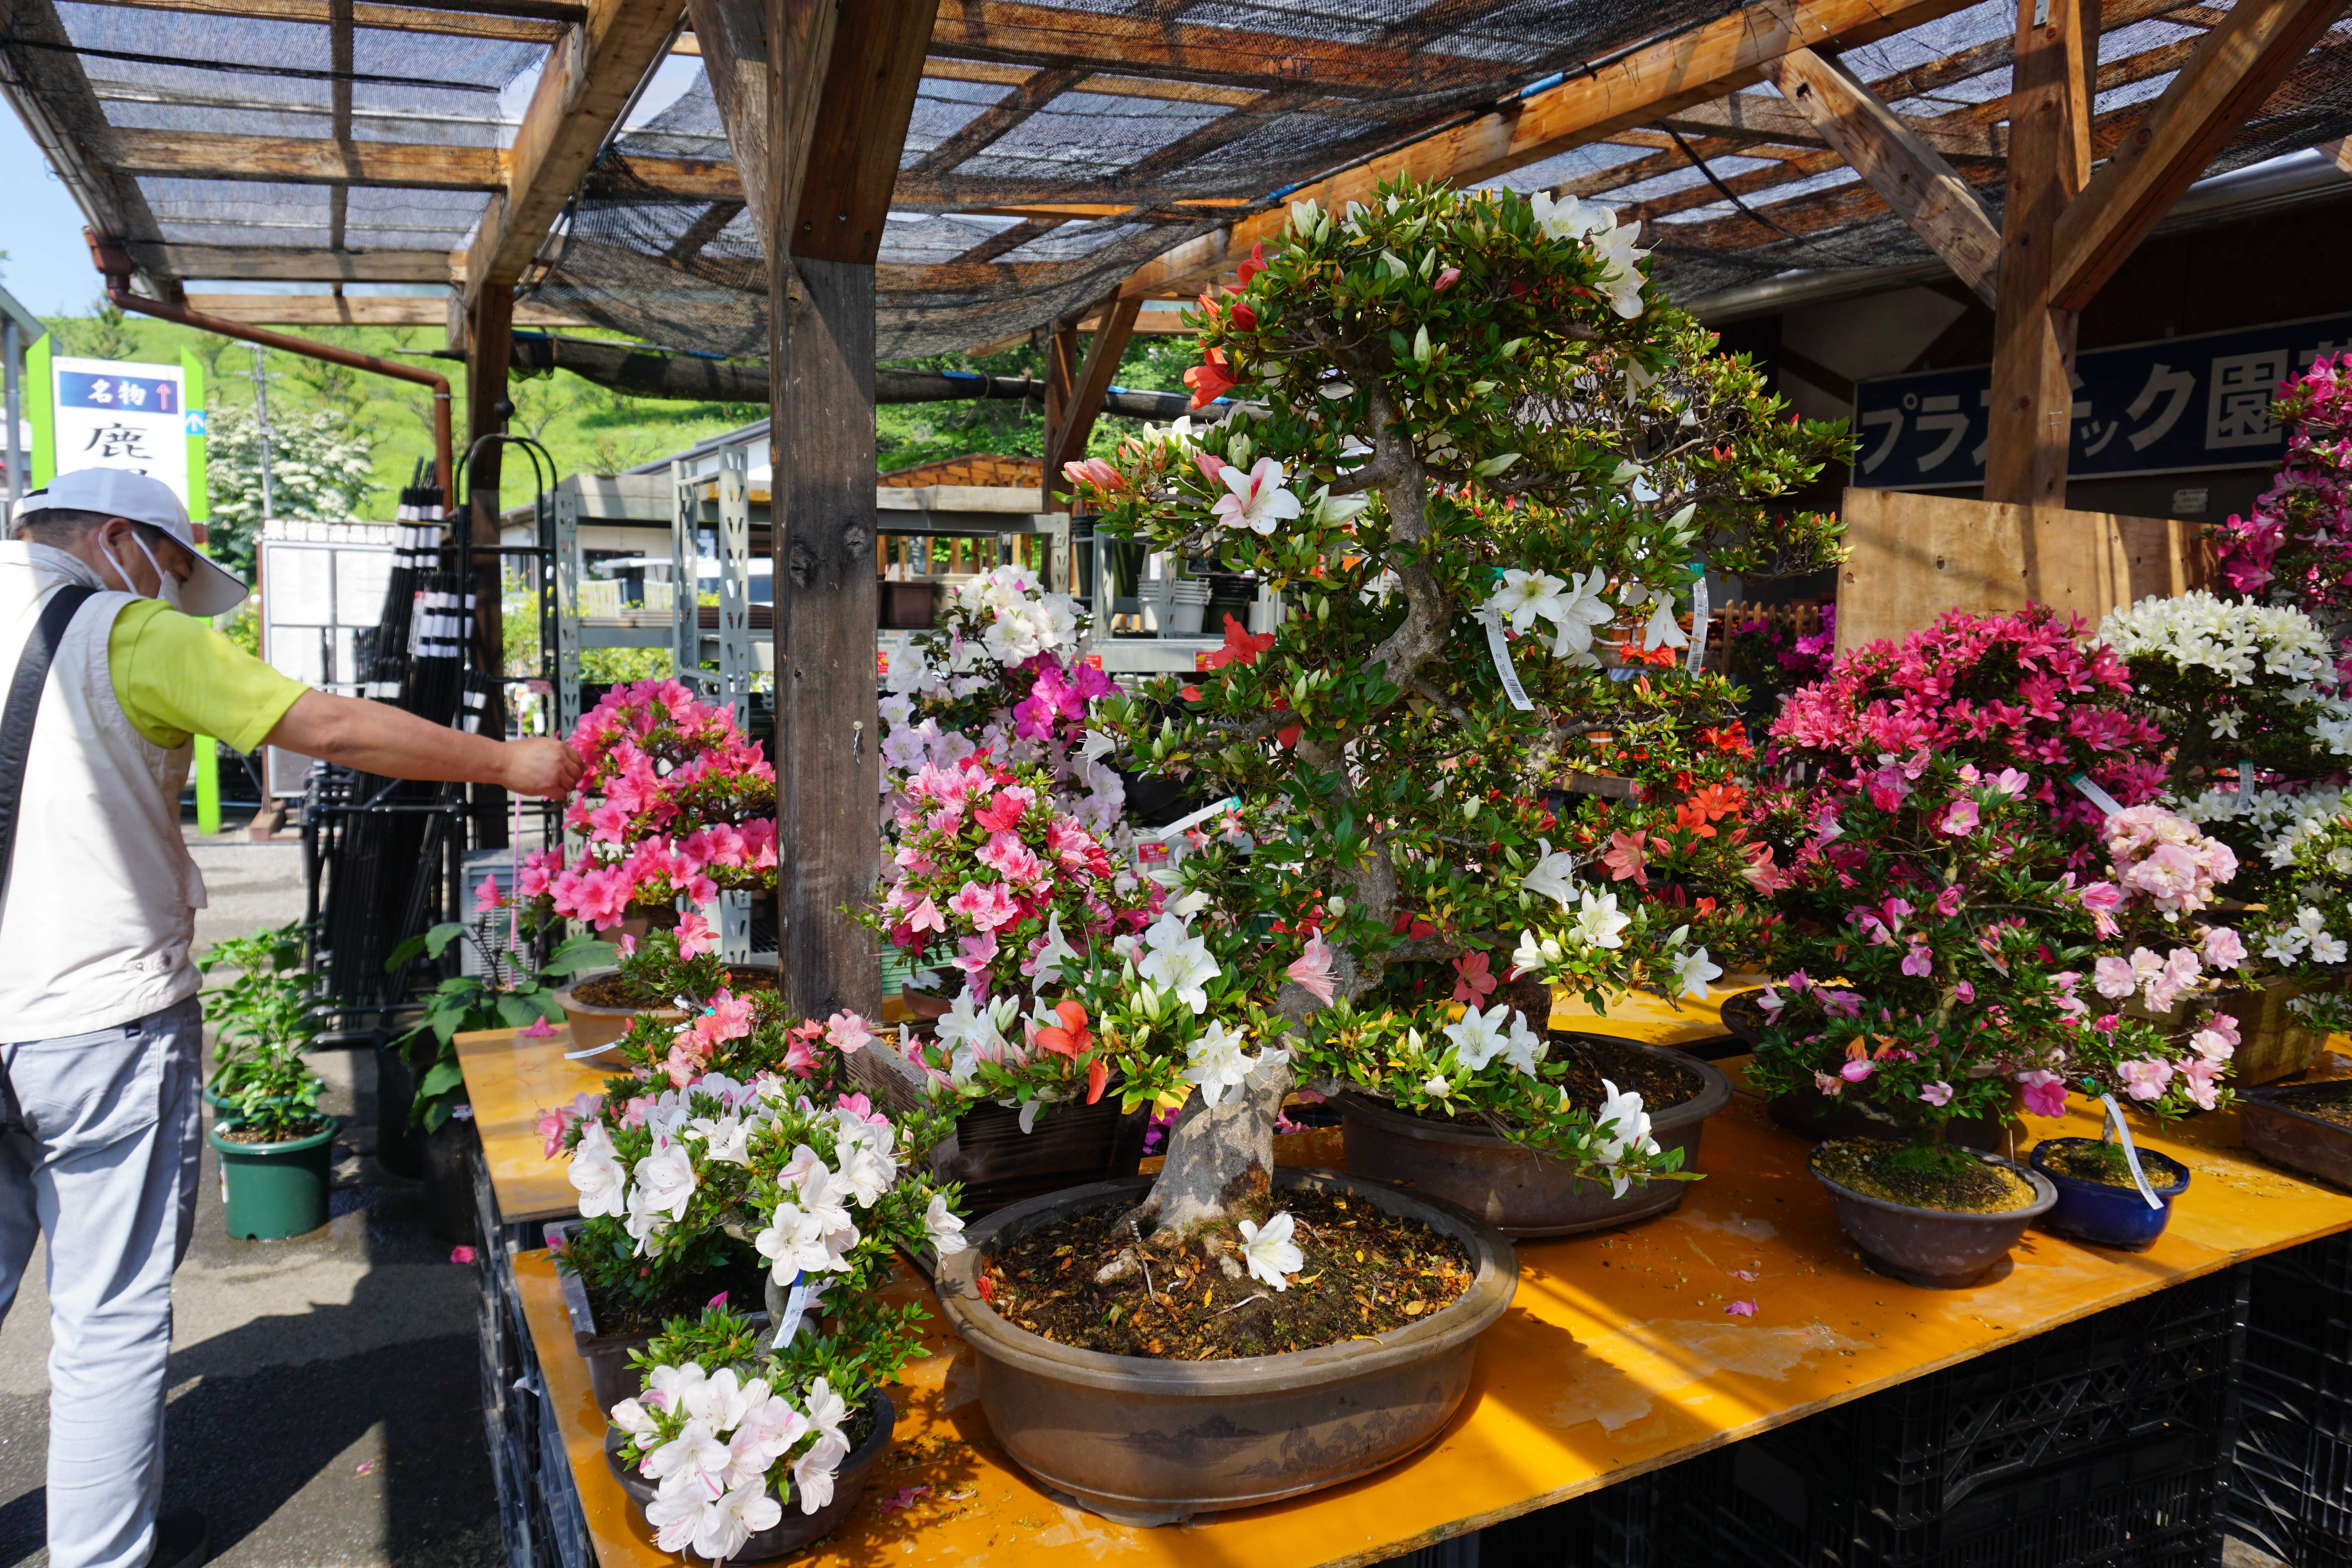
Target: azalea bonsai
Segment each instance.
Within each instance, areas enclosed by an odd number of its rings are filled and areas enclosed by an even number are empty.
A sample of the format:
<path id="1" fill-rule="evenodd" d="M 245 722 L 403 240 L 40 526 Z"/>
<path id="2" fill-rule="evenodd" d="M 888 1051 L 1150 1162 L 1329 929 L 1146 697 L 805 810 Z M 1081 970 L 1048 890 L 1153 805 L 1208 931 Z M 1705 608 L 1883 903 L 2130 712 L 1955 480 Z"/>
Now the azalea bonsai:
<path id="1" fill-rule="evenodd" d="M 2231 850 L 2150 802 L 2163 778 L 2157 731 L 2129 710 L 2131 679 L 2112 648 L 2074 647 L 2069 625 L 2040 606 L 1997 618 L 1949 613 L 1898 647 L 1878 643 L 1841 658 L 1826 679 L 1794 694 L 1773 731 L 1775 761 L 1799 763 L 1809 782 L 1760 798 L 1759 829 L 1784 847 L 1780 958 L 1789 979 L 1764 997 L 1768 1018 L 1751 1078 L 1768 1092 L 1868 1100 L 1910 1137 L 1860 1174 L 1916 1199 L 2001 1185 L 1948 1138 L 1957 1121 L 2006 1118 L 2013 1094 L 2036 1116 L 2063 1115 L 2067 1088 L 2119 1095 L 2162 1116 L 2215 1104 L 2234 1037 L 2213 1025 L 2210 993 L 2245 954 L 2234 931 L 2198 921 L 2236 868 Z"/>
<path id="2" fill-rule="evenodd" d="M 1186 1093 L 1163 1171 L 1132 1221 L 1178 1235 L 1267 1223 L 1271 1129 L 1286 1096 L 1300 1080 L 1355 1085 L 1437 1115 L 1494 1115 L 1513 1131 L 1601 1178 L 1661 1171 L 1633 1104 L 1567 1105 L 1545 1077 L 1544 1018 L 1501 1002 L 1455 1017 L 1452 983 L 1476 956 L 1604 998 L 1631 984 L 1681 992 L 1714 967 L 1680 912 L 1622 900 L 1544 794 L 1588 754 L 1589 712 L 1614 693 L 1596 647 L 1622 618 L 1635 652 L 1679 645 L 1697 556 L 1755 566 L 1822 558 L 1831 525 L 1769 517 L 1758 500 L 1804 482 L 1843 439 L 1833 427 L 1787 422 L 1746 363 L 1712 355 L 1712 338 L 1649 297 L 1632 228 L 1570 202 L 1400 185 L 1344 214 L 1296 205 L 1281 249 L 1245 263 L 1239 291 L 1202 300 L 1195 405 L 1230 392 L 1237 407 L 1215 426 L 1150 431 L 1068 472 L 1114 532 L 1271 584 L 1288 609 L 1270 634 L 1233 627 L 1216 668 L 1102 702 L 1099 721 L 1134 764 L 1236 804 L 1177 849 L 1181 896 L 1142 938 L 1064 964 L 1066 997 L 1134 1105 L 1167 1090 Z"/>
<path id="3" fill-rule="evenodd" d="M 2300 608 L 2328 632 L 2337 667 L 2352 678 L 2352 354 L 2321 355 L 2295 380 L 2284 385 L 2268 413 L 2288 433 L 2286 448 L 2277 478 L 2245 516 L 2234 515 L 2211 531 L 2218 563 L 2227 586 L 2254 602 Z"/>
<path id="4" fill-rule="evenodd" d="M 563 822 L 586 838 L 584 852 L 573 862 L 557 847 L 522 855 L 516 894 L 548 912 L 610 930 L 634 912 L 667 924 L 679 900 L 708 906 L 726 889 L 772 890 L 776 882 L 775 780 L 762 749 L 744 736 L 728 707 L 702 702 L 674 679 L 616 687 L 581 720 L 569 741 L 585 770 Z"/>

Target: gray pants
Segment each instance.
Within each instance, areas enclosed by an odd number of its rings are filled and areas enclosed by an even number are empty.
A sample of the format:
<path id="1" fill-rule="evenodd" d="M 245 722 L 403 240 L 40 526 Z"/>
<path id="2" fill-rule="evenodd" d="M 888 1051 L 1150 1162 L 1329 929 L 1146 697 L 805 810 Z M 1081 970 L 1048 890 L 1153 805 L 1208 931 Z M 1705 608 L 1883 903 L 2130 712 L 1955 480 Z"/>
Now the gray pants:
<path id="1" fill-rule="evenodd" d="M 171 1326 L 170 1280 L 191 1239 L 200 1169 L 200 1008 L 194 997 L 124 1026 L 77 1036 L 0 1046 L 0 1054 L 26 1126 L 0 1136 L 0 1318 L 13 1302 L 37 1238 L 45 1236 L 53 1342 L 47 1505 L 51 1568 L 142 1568 L 151 1554 L 162 1483 L 162 1440 Z"/>

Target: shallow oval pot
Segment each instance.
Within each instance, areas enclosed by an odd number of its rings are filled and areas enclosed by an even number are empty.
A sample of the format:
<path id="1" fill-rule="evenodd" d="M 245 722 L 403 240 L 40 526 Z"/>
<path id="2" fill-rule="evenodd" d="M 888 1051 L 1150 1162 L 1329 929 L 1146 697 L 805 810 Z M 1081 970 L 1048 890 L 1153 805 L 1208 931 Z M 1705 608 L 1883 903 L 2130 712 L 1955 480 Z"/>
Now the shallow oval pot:
<path id="1" fill-rule="evenodd" d="M 1808 1156 L 1809 1170 L 1829 1193 L 1845 1234 L 1858 1245 L 1871 1268 L 1910 1284 L 1937 1289 L 1963 1289 L 1975 1285 L 2002 1259 L 2032 1223 L 2056 1205 L 2058 1193 L 2051 1179 L 2030 1167 L 1974 1148 L 1966 1151 L 1984 1162 L 2007 1167 L 2033 1186 L 2036 1201 L 2021 1208 L 1996 1214 L 1972 1214 L 1906 1205 L 1851 1190 L 1822 1173 L 1818 1145 Z"/>
<path id="2" fill-rule="evenodd" d="M 803 1513 L 791 1497 L 783 1498 L 783 1514 L 776 1525 L 750 1536 L 743 1548 L 727 1560 L 730 1563 L 771 1562 L 792 1554 L 844 1524 L 866 1490 L 891 1441 L 895 1426 L 895 1409 L 886 1394 L 877 1388 L 872 1395 L 878 1406 L 873 1430 L 843 1461 L 836 1472 L 833 1500 L 813 1514 Z M 656 1485 L 620 1459 L 617 1432 L 608 1428 L 605 1450 L 609 1467 L 641 1514 L 656 1494 Z"/>
<path id="3" fill-rule="evenodd" d="M 2041 1219 L 2042 1228 L 2100 1247 L 2136 1252 L 2147 1250 L 2164 1231 L 2170 1216 L 2173 1200 L 2187 1189 L 2191 1176 L 2187 1167 L 2163 1154 L 2141 1148 L 2138 1158 L 2161 1206 L 2151 1208 L 2136 1185 L 2121 1187 L 2073 1176 L 2050 1167 L 2045 1159 L 2071 1148 L 2093 1145 L 2100 1141 L 2078 1136 L 2043 1139 L 2029 1154 L 2033 1170 L 2047 1177 L 2058 1193 L 2056 1205 Z"/>
<path id="4" fill-rule="evenodd" d="M 2313 1113 L 2309 1108 L 2313 1100 L 2336 1098 L 2343 1087 L 2336 1083 L 2302 1085 L 2268 1085 L 2241 1090 L 2238 1100 L 2243 1145 L 2263 1158 L 2313 1178 L 2352 1189 L 2352 1128 Z"/>
<path id="5" fill-rule="evenodd" d="M 1422 1222 L 1463 1245 L 1473 1263 L 1473 1284 L 1460 1300 L 1427 1318 L 1372 1338 L 1283 1354 L 1196 1363 L 1116 1355 L 1068 1347 L 1013 1326 L 976 1294 L 981 1261 L 994 1247 L 1081 1210 L 1142 1198 L 1150 1178 L 1098 1183 L 1024 1201 L 972 1225 L 966 1250 L 941 1260 L 936 1288 L 944 1315 L 977 1352 L 980 1394 L 996 1439 L 1042 1484 L 1119 1523 L 1151 1525 L 1273 1501 L 1339 1484 L 1393 1463 L 1435 1437 L 1466 1394 L 1477 1337 L 1509 1306 L 1518 1276 L 1515 1250 L 1496 1229 L 1454 1205 L 1337 1172 L 1279 1168 L 1272 1175 L 1276 1189 L 1330 1191 Z"/>
<path id="6" fill-rule="evenodd" d="M 1689 1184 L 1667 1179 L 1635 1184 L 1618 1198 L 1607 1184 L 1577 1177 L 1570 1163 L 1511 1142 L 1486 1128 L 1421 1119 L 1371 1098 L 1349 1092 L 1339 1097 L 1349 1171 L 1357 1175 L 1412 1184 L 1415 1191 L 1459 1205 L 1514 1239 L 1559 1237 L 1642 1221 L 1670 1212 L 1680 1204 Z M 1633 1040 L 1610 1042 L 1664 1059 L 1701 1080 L 1696 1097 L 1652 1115 L 1652 1134 L 1662 1149 L 1684 1151 L 1683 1170 L 1696 1170 L 1703 1122 L 1729 1102 L 1727 1079 L 1708 1062 Z"/>
<path id="7" fill-rule="evenodd" d="M 641 1007 L 604 1005 L 583 1001 L 577 989 L 592 981 L 618 973 L 617 968 L 607 967 L 580 972 L 568 984 L 554 991 L 553 999 L 564 1014 L 573 1050 L 583 1051 L 610 1045 L 625 1035 L 641 1014 L 649 1014 L 673 1028 L 686 1021 L 687 1013 L 673 1006 Z M 775 973 L 775 965 L 729 964 L 729 973 L 756 969 Z"/>

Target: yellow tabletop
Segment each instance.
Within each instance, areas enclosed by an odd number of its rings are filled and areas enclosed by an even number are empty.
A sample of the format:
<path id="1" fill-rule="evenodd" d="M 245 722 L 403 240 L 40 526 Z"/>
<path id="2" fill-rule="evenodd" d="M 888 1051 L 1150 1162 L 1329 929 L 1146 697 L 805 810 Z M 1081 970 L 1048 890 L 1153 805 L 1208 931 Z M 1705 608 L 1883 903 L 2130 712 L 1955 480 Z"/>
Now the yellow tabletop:
<path id="1" fill-rule="evenodd" d="M 455 1043 L 502 1221 L 512 1223 L 564 1216 L 576 1213 L 578 1194 L 570 1184 L 562 1160 L 547 1158 L 537 1121 L 542 1112 L 568 1103 L 581 1091 L 598 1092 L 614 1070 L 612 1053 L 580 1063 L 564 1059 L 572 1047 L 568 1031 L 558 1026 L 547 1038 L 530 1038 L 510 1029 L 456 1035 Z"/>
<path id="2" fill-rule="evenodd" d="M 1376 1562 L 1658 1468 L 2258 1254 L 2352 1227 L 2352 1196 L 2315 1187 L 2261 1164 L 2239 1149 L 2235 1114 L 2210 1114 L 2142 1142 L 2187 1163 L 2194 1178 L 2166 1236 L 2147 1254 L 2107 1253 L 2031 1231 L 1989 1283 L 1958 1292 L 1916 1289 L 1865 1271 L 1805 1166 L 1806 1143 L 1769 1123 L 1757 1100 L 1742 1093 L 1707 1124 L 1696 1182 L 1676 1213 L 1627 1230 L 1518 1246 L 1522 1278 L 1512 1310 L 1479 1342 L 1477 1372 L 1464 1406 L 1433 1446 L 1367 1479 L 1298 1500 L 1157 1530 L 1126 1528 L 1051 1500 L 991 1441 L 970 1352 L 940 1331 L 898 1390 L 898 1436 L 881 1479 L 845 1527 L 803 1562 L 954 1568 L 1182 1564 L 1190 1568 L 1291 1568 Z M 517 1258 L 518 1285 L 603 1568 L 666 1563 L 605 1465 L 603 1430 L 546 1254 Z M 1330 1163 L 1337 1141 L 1327 1133 L 1281 1140 L 1285 1159 Z M 2096 1120 L 2078 1103 L 2065 1123 L 2033 1122 L 2038 1134 L 2096 1134 Z M 1752 1317 L 1727 1313 L 1735 1301 L 1754 1302 Z M 910 1278 L 897 1289 L 928 1301 Z M 885 1507 L 919 1487 L 906 1508 Z"/>

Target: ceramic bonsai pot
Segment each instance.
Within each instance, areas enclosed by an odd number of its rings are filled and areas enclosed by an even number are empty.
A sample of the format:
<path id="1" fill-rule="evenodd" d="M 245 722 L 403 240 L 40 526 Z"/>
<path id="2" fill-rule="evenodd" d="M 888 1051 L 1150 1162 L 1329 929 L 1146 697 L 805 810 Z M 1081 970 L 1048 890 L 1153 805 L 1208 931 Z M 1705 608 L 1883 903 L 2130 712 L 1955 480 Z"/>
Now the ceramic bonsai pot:
<path id="1" fill-rule="evenodd" d="M 1889 1115 L 1880 1108 L 1865 1100 L 1824 1095 L 1810 1088 L 1771 1097 L 1765 1107 L 1774 1123 L 1815 1142 L 1873 1138 L 1904 1142 L 1915 1135 L 1914 1124 Z M 1949 1122 L 1950 1141 L 1967 1147 L 2022 1150 L 2024 1127 L 2013 1118 L 1971 1117 Z"/>
<path id="2" fill-rule="evenodd" d="M 573 977 L 570 984 L 554 991 L 554 999 L 564 1014 L 573 1050 L 584 1050 L 609 1045 L 625 1035 L 640 1014 L 649 1014 L 672 1028 L 685 1022 L 688 1015 L 675 1006 L 644 1007 L 599 1004 L 583 1000 L 580 989 L 593 981 L 617 974 L 617 968 L 603 968 L 582 972 Z M 772 975 L 778 972 L 772 965 L 732 964 L 727 969 L 730 976 L 759 971 Z"/>
<path id="3" fill-rule="evenodd" d="M 604 1411 L 640 1392 L 639 1375 L 629 1359 L 632 1352 L 645 1349 L 654 1335 L 650 1332 L 607 1331 L 598 1324 L 585 1283 L 570 1269 L 558 1268 L 557 1275 L 577 1350 L 588 1370 L 593 1396 L 599 1409 Z M 571 1222 L 547 1224 L 545 1231 L 550 1246 L 559 1250 L 569 1244 L 574 1225 Z M 769 1315 L 761 1308 L 746 1314 L 754 1324 L 764 1328 Z"/>
<path id="4" fill-rule="evenodd" d="M 2241 1089 L 2238 1100 L 2243 1146 L 2273 1163 L 2342 1187 L 2352 1188 L 2352 1127 L 2313 1114 L 2307 1108 L 2312 1101 L 2346 1095 L 2347 1085 L 2333 1082 L 2309 1085 L 2276 1085 Z"/>
<path id="5" fill-rule="evenodd" d="M 939 994 L 903 986 L 898 995 L 912 1016 L 924 1021 L 932 1021 L 944 1016 L 952 1009 L 952 999 Z"/>
<path id="6" fill-rule="evenodd" d="M 1415 1191 L 1461 1205 L 1514 1240 L 1563 1236 L 1646 1220 L 1672 1211 L 1681 1201 L 1689 1184 L 1665 1180 L 1634 1184 L 1620 1198 L 1604 1184 L 1576 1178 L 1569 1163 L 1513 1143 L 1482 1126 L 1439 1121 L 1412 1115 L 1377 1100 L 1349 1092 L 1339 1097 L 1349 1171 L 1357 1175 L 1412 1185 Z M 1684 1151 L 1683 1170 L 1696 1170 L 1703 1122 L 1728 1102 L 1731 1089 L 1724 1074 L 1706 1062 L 1636 1041 L 1612 1041 L 1669 1062 L 1700 1081 L 1696 1097 L 1652 1115 L 1652 1134 L 1663 1149 Z"/>
<path id="7" fill-rule="evenodd" d="M 1511 1245 L 1493 1226 L 1452 1205 L 1338 1172 L 1282 1168 L 1272 1173 L 1276 1189 L 1330 1191 L 1422 1222 L 1463 1245 L 1473 1263 L 1473 1285 L 1458 1301 L 1390 1332 L 1303 1352 L 1202 1363 L 1113 1355 L 1066 1346 L 1013 1326 L 978 1297 L 976 1280 L 983 1260 L 997 1247 L 1078 1210 L 1141 1199 L 1149 1178 L 1095 1184 L 1018 1203 L 971 1226 L 967 1249 L 941 1260 L 936 1285 L 943 1314 L 977 1352 L 980 1395 L 994 1436 L 1039 1482 L 1117 1521 L 1148 1526 L 1265 1503 L 1339 1484 L 1391 1464 L 1434 1438 L 1466 1394 L 1477 1337 L 1506 1310 L 1516 1287 L 1518 1268 Z"/>
<path id="8" fill-rule="evenodd" d="M 2042 1218 L 2042 1228 L 2096 1246 L 2136 1252 L 2147 1250 L 2164 1231 L 2170 1216 L 2173 1200 L 2188 1188 L 2190 1172 L 2178 1162 L 2149 1150 L 2139 1150 L 2139 1160 L 2161 1206 L 2151 1208 L 2137 1186 L 2118 1186 L 2073 1176 L 2052 1167 L 2050 1156 L 2098 1143 L 2099 1140 L 2078 1137 L 2043 1139 L 2028 1156 L 2033 1170 L 2049 1178 L 2058 1194 L 2056 1205 Z"/>
<path id="9" fill-rule="evenodd" d="M 873 1429 L 844 1460 L 835 1473 L 834 1497 L 814 1514 L 804 1513 L 789 1495 L 782 1497 L 783 1514 L 776 1525 L 751 1536 L 742 1548 L 726 1561 L 731 1563 L 769 1562 L 785 1557 L 834 1531 L 845 1521 L 868 1488 L 893 1436 L 896 1411 L 886 1394 L 877 1388 L 871 1396 L 877 1409 Z M 656 1496 L 656 1485 L 620 1459 L 617 1432 L 608 1430 L 605 1447 L 608 1465 L 639 1511 Z M 789 1478 L 789 1469 L 777 1472 Z M 623 1397 L 634 1396 L 634 1388 Z"/>
<path id="10" fill-rule="evenodd" d="M 2024 1207 L 1993 1214 L 1972 1214 L 1903 1205 L 1848 1189 L 1822 1172 L 1818 1146 L 1809 1156 L 1809 1167 L 1830 1194 L 1841 1224 L 1873 1268 L 1911 1284 L 1937 1289 L 1965 1289 L 1979 1282 L 2022 1236 L 2027 1226 L 2055 1205 L 2059 1194 L 2050 1178 L 2027 1166 L 1973 1148 L 1966 1151 L 1983 1162 L 2006 1167 L 2033 1186 L 2035 1200 Z"/>
<path id="11" fill-rule="evenodd" d="M 333 1142 L 341 1129 L 338 1120 L 321 1114 L 322 1129 L 306 1136 L 278 1143 L 245 1143 L 226 1138 L 223 1133 L 241 1124 L 234 1118 L 223 1118 L 206 1134 L 221 1172 L 226 1228 L 231 1237 L 257 1240 L 283 1239 L 317 1230 L 328 1222 Z"/>

